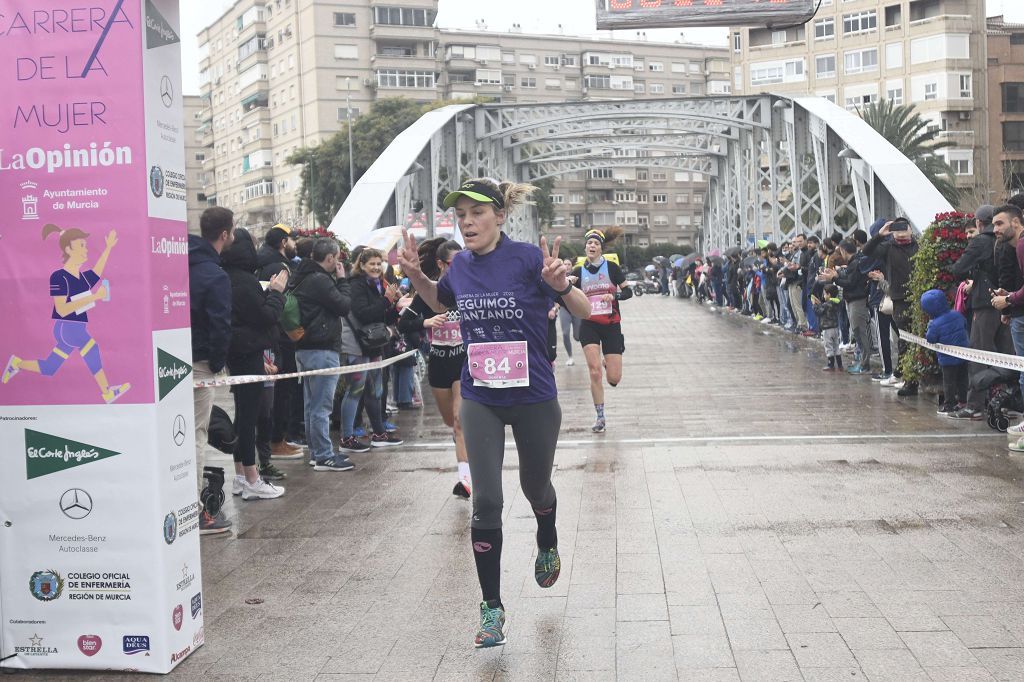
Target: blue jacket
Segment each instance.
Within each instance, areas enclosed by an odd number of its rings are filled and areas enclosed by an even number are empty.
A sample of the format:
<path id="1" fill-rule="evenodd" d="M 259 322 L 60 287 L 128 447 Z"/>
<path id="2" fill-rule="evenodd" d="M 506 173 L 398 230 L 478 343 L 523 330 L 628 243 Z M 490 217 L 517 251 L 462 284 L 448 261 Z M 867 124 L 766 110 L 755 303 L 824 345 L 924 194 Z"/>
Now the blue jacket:
<path id="1" fill-rule="evenodd" d="M 931 343 L 936 343 L 953 346 L 970 347 L 966 319 L 960 312 L 950 309 L 945 293 L 936 289 L 931 289 L 923 294 L 921 300 L 921 308 L 931 319 L 926 330 L 926 340 Z M 965 360 L 937 352 L 937 358 L 940 366 L 953 366 L 963 364 Z"/>
<path id="2" fill-rule="evenodd" d="M 220 267 L 220 255 L 207 240 L 197 235 L 189 235 L 189 279 L 192 356 L 193 362 L 208 361 L 211 371 L 216 373 L 224 368 L 232 334 L 231 328 L 232 312 L 232 289 L 228 274 Z"/>

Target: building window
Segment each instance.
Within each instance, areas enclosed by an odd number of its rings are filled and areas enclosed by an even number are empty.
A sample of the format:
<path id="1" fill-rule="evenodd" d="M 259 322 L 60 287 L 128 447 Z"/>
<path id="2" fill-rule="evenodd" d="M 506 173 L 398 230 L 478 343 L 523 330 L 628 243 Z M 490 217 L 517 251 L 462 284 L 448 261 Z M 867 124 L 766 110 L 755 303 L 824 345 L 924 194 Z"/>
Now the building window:
<path id="1" fill-rule="evenodd" d="M 650 94 L 664 94 L 664 85 L 659 83 L 654 83 L 650 85 Z"/>
<path id="2" fill-rule="evenodd" d="M 656 193 L 652 195 L 653 203 L 658 204 L 667 204 L 667 195 L 663 193 Z"/>
<path id="3" fill-rule="evenodd" d="M 556 204 L 560 205 L 565 203 L 564 198 L 565 198 L 563 194 L 551 194 L 550 196 L 552 204 Z"/>
<path id="4" fill-rule="evenodd" d="M 904 100 L 904 94 L 902 85 L 895 87 L 887 88 L 886 95 L 887 99 L 891 101 L 893 104 L 898 106 L 903 104 Z"/>
<path id="5" fill-rule="evenodd" d="M 677 83 L 672 85 L 672 93 L 678 95 L 685 95 L 687 92 L 687 85 L 684 83 Z"/>
<path id="6" fill-rule="evenodd" d="M 556 55 L 555 56 L 549 55 L 544 55 L 544 65 L 547 67 L 556 67 L 560 66 L 560 57 Z"/>
<path id="7" fill-rule="evenodd" d="M 437 11 L 430 9 L 424 9 L 401 7 L 378 7 L 374 8 L 375 23 L 379 25 L 394 25 L 428 27 L 433 26 Z"/>
<path id="8" fill-rule="evenodd" d="M 358 48 L 354 45 L 348 45 L 336 44 L 334 47 L 334 55 L 335 59 L 358 59 Z"/>
<path id="9" fill-rule="evenodd" d="M 340 12 L 333 12 L 334 22 L 334 26 L 338 27 L 345 26 L 349 26 L 353 27 L 356 26 L 356 18 L 354 13 Z"/>
<path id="10" fill-rule="evenodd" d="M 1024 121 L 1018 121 L 1016 122 L 1006 122 L 1002 123 L 1003 139 L 1003 151 L 1024 151 Z"/>
<path id="11" fill-rule="evenodd" d="M 968 158 L 950 158 L 950 165 L 952 168 L 955 175 L 962 176 L 966 176 L 973 175 L 973 167 L 972 159 Z"/>
<path id="12" fill-rule="evenodd" d="M 878 67 L 878 52 L 877 48 L 870 48 L 868 49 L 846 52 L 844 56 L 844 70 L 846 74 L 853 74 L 876 71 Z"/>
<path id="13" fill-rule="evenodd" d="M 655 182 L 663 182 L 667 180 L 667 172 L 663 171 L 651 171 L 651 180 Z"/>
<path id="14" fill-rule="evenodd" d="M 592 179 L 612 179 L 613 173 L 611 168 L 598 168 L 594 169 L 589 169 L 589 177 Z"/>
<path id="15" fill-rule="evenodd" d="M 877 12 L 874 10 L 848 14 L 843 16 L 843 29 L 844 35 L 872 31 L 877 29 Z"/>
<path id="16" fill-rule="evenodd" d="M 733 49 L 733 53 L 740 53 L 742 48 L 742 44 L 741 33 L 737 32 L 732 33 Z"/>
<path id="17" fill-rule="evenodd" d="M 1018 83 L 1008 82 L 1002 84 L 1002 113 L 1024 113 L 1024 83 Z"/>
<path id="18" fill-rule="evenodd" d="M 820 55 L 816 56 L 815 61 L 817 78 L 833 78 L 836 74 L 836 57 L 833 53 L 828 55 Z"/>
<path id="19" fill-rule="evenodd" d="M 936 100 L 937 98 L 938 84 L 934 82 L 924 83 L 924 99 L 927 101 Z"/>
<path id="20" fill-rule="evenodd" d="M 383 69 L 376 72 L 377 86 L 384 88 L 435 88 L 435 74 L 431 71 L 417 71 L 390 69 Z"/>
<path id="21" fill-rule="evenodd" d="M 584 86 L 588 88 L 599 89 L 610 89 L 610 76 L 596 76 L 588 75 L 584 77 Z"/>
<path id="22" fill-rule="evenodd" d="M 968 74 L 961 74 L 959 77 L 959 90 L 961 98 L 972 98 L 972 76 Z"/>
<path id="23" fill-rule="evenodd" d="M 901 5 L 890 5 L 885 7 L 885 27 L 899 27 L 902 23 L 902 10 Z"/>
<path id="24" fill-rule="evenodd" d="M 648 169 L 637 169 L 637 181 L 648 181 Z"/>
<path id="25" fill-rule="evenodd" d="M 815 21 L 814 30 L 815 40 L 824 40 L 834 38 L 835 34 L 835 18 L 826 18 Z"/>
<path id="26" fill-rule="evenodd" d="M 899 68 L 903 66 L 903 43 L 889 43 L 885 45 L 886 67 L 887 69 Z"/>
<path id="27" fill-rule="evenodd" d="M 1024 45 L 1024 33 L 1011 33 L 1010 38 L 1010 45 Z"/>
<path id="28" fill-rule="evenodd" d="M 659 62 L 648 62 L 647 66 L 649 71 L 654 72 L 663 72 L 664 68 L 663 63 Z"/>
<path id="29" fill-rule="evenodd" d="M 527 88 L 536 88 L 537 84 L 535 77 L 522 77 L 520 80 L 520 87 Z"/>

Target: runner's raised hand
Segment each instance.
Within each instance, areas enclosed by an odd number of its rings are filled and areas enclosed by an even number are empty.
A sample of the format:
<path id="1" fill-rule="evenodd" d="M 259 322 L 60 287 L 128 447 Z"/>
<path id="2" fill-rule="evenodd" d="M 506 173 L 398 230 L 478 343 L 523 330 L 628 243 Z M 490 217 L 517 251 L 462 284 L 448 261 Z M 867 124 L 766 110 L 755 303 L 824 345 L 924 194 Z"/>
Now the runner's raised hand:
<path id="1" fill-rule="evenodd" d="M 420 267 L 416 242 L 415 237 L 409 234 L 407 230 L 403 228 L 402 233 L 402 242 L 401 246 L 398 250 L 398 259 L 403 273 L 411 279 L 418 279 L 423 277 Z"/>
<path id="2" fill-rule="evenodd" d="M 555 238 L 553 245 L 549 251 L 546 237 L 541 237 L 540 244 L 543 258 L 542 279 L 555 291 L 565 290 L 569 285 L 567 278 L 568 270 L 563 261 L 558 258 L 561 241 L 561 236 Z"/>

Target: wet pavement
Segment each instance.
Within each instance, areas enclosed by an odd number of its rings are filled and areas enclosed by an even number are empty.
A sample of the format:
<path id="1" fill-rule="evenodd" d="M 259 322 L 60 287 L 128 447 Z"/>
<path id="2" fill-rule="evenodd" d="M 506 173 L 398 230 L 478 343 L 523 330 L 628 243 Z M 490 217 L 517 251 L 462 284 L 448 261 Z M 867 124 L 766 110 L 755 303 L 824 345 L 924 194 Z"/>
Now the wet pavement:
<path id="1" fill-rule="evenodd" d="M 901 399 L 866 378 L 822 373 L 823 358 L 814 344 L 740 318 L 676 299 L 649 296 L 623 304 L 627 345 L 623 383 L 607 392 L 608 432 L 593 436 L 587 370 L 579 348 L 575 367 L 566 367 L 561 347 L 557 371 L 565 417 L 553 481 L 557 491 L 562 578 L 546 591 L 532 580 L 535 517 L 518 489 L 516 454 L 510 448 L 504 467 L 506 514 L 502 582 L 510 623 L 507 646 L 479 651 L 472 647 L 480 599 L 469 543 L 469 504 L 450 495 L 456 468 L 449 435 L 431 405 L 396 416 L 406 446 L 352 456 L 358 469 L 347 473 L 314 473 L 303 461 L 277 464 L 288 473 L 287 494 L 277 501 L 228 502 L 238 533 L 202 539 L 207 642 L 174 672 L 175 679 L 386 680 L 1024 680 L 1023 459 L 1007 457 L 1005 437 L 983 424 L 940 419 L 928 397 Z"/>

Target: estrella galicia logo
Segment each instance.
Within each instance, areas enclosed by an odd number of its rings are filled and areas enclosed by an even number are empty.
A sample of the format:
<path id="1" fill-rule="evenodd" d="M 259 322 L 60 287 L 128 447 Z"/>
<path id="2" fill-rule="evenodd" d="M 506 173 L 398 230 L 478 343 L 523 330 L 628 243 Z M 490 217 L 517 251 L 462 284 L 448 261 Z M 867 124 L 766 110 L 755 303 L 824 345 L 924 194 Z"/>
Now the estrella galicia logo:
<path id="1" fill-rule="evenodd" d="M 174 512 L 172 511 L 166 515 L 163 524 L 163 536 L 165 543 L 169 545 L 173 543 L 177 536 L 177 518 Z"/>
<path id="2" fill-rule="evenodd" d="M 158 198 L 163 196 L 165 184 L 164 174 L 160 166 L 154 165 L 151 169 L 149 175 L 149 184 L 153 196 Z"/>
<path id="3" fill-rule="evenodd" d="M 194 620 L 198 615 L 202 609 L 202 596 L 201 592 L 194 595 L 191 599 L 191 615 Z"/>
<path id="4" fill-rule="evenodd" d="M 47 570 L 34 572 L 31 577 L 29 586 L 32 594 L 37 600 L 45 602 L 53 601 L 60 597 L 64 587 L 64 580 L 57 571 Z"/>
<path id="5" fill-rule="evenodd" d="M 150 637 L 146 635 L 123 635 L 123 654 L 132 655 L 145 652 L 148 657 L 150 650 Z"/>

